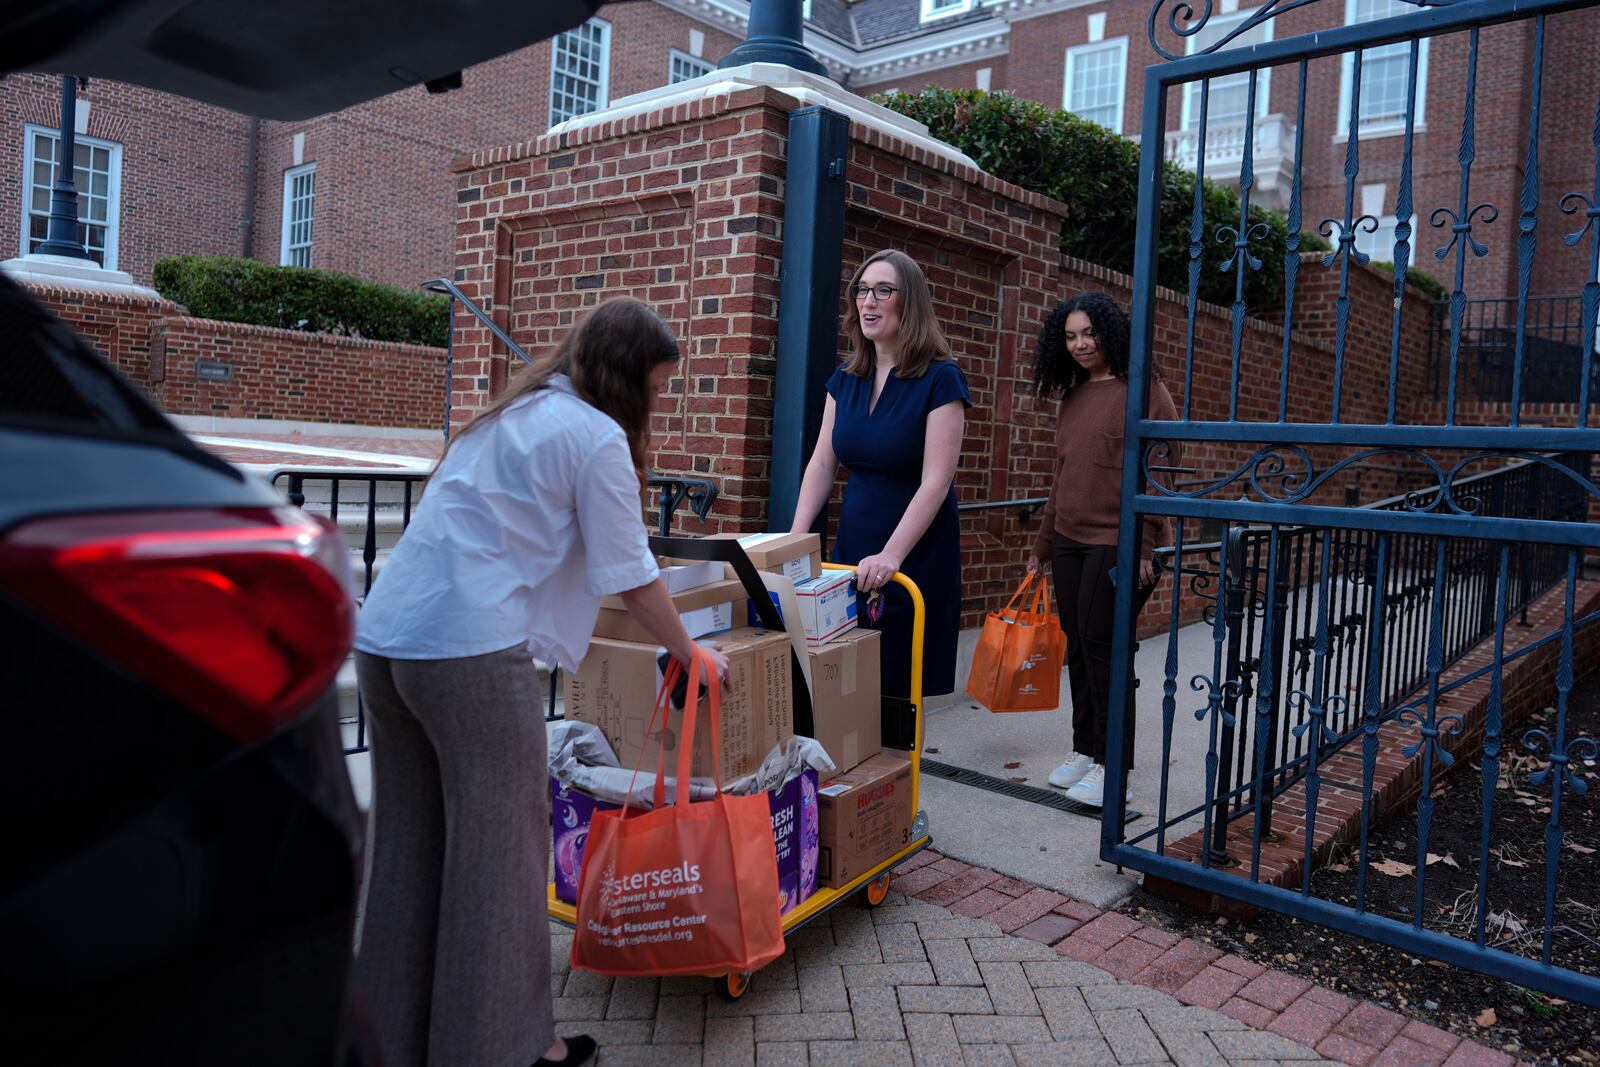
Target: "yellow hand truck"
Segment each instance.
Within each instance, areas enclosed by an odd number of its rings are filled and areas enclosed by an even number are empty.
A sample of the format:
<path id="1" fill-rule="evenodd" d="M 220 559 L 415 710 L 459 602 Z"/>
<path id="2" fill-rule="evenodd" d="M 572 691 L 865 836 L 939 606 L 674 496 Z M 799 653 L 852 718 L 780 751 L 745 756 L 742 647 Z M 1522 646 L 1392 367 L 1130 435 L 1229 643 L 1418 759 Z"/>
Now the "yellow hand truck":
<path id="1" fill-rule="evenodd" d="M 907 747 L 911 771 L 912 809 L 916 814 L 908 843 L 893 855 L 840 888 L 818 887 L 810 897 L 781 917 L 785 936 L 854 897 L 867 907 L 877 907 L 887 898 L 893 869 L 932 843 L 927 816 L 920 806 L 920 763 L 924 732 L 922 700 L 922 654 L 926 611 L 920 590 L 908 576 L 898 572 L 891 578 L 908 592 L 913 607 L 912 650 L 909 708 L 902 708 L 891 698 L 885 699 L 885 747 L 900 747 L 887 743 L 890 738 Z M 744 585 L 763 627 L 777 631 L 785 629 L 764 584 L 737 539 L 650 537 L 650 547 L 658 556 L 696 560 L 717 560 L 730 564 Z M 710 975 L 717 993 L 726 1000 L 737 1000 L 750 989 L 752 974 Z M 548 912 L 551 918 L 569 927 L 577 927 L 576 907 L 558 899 L 553 881 L 548 888 Z M 803 700 L 806 722 L 810 716 L 810 701 L 797 660 L 793 665 L 798 718 Z M 853 566 L 824 563 L 825 570 L 854 572 Z"/>

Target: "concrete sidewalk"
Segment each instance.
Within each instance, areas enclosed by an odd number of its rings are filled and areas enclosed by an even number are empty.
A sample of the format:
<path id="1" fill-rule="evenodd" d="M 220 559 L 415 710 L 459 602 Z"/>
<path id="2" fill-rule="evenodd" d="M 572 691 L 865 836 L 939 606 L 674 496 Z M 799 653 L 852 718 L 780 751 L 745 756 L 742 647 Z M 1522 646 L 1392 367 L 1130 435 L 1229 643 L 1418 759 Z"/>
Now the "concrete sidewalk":
<path id="1" fill-rule="evenodd" d="M 1105 909 L 1131 895 L 1138 882 L 1133 871 L 1118 872 L 1099 860 L 1100 820 L 1078 815 L 924 775 L 922 805 L 929 813 L 934 842 L 944 855 L 998 871 Z M 1069 688 L 1062 677 L 1062 707 L 1049 712 L 994 714 L 961 695 L 929 699 L 924 744 L 926 758 L 1049 790 L 1048 773 L 1071 753 L 1072 731 Z M 1204 804 L 1204 754 L 1209 742 L 1208 724 L 1196 720 L 1192 710 L 1205 700 L 1187 687 L 1189 677 L 1210 671 L 1213 652 L 1211 628 L 1203 623 L 1185 627 L 1178 633 L 1178 689 L 1167 775 L 1166 810 L 1172 818 Z M 1168 638 L 1164 635 L 1141 642 L 1134 668 L 1142 683 L 1136 693 L 1137 721 L 1132 807 L 1144 813 L 1128 827 L 1134 835 L 1152 827 L 1161 809 L 1162 701 Z M 978 631 L 966 631 L 959 647 L 957 684 L 964 684 Z M 1179 839 L 1199 825 L 1198 817 L 1170 825 L 1168 839 Z"/>

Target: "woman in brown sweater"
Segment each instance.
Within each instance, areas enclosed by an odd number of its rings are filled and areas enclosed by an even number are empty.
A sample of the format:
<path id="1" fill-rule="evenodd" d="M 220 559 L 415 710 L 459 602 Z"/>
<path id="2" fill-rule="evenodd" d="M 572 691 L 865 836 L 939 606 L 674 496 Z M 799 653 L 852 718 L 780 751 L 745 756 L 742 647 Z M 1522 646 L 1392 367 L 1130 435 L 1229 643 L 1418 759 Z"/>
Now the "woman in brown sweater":
<path id="1" fill-rule="evenodd" d="M 1128 366 L 1129 320 L 1123 308 L 1103 292 L 1084 292 L 1058 305 L 1040 334 L 1034 384 L 1036 395 L 1059 397 L 1055 480 L 1028 563 L 1030 574 L 1051 563 L 1062 625 L 1067 637 L 1067 661 L 1073 713 L 1073 755 L 1049 775 L 1050 784 L 1067 789 L 1068 798 L 1097 807 L 1103 804 L 1115 595 L 1113 576 L 1118 547 Z M 1165 541 L 1164 522 L 1147 518 L 1140 528 L 1137 613 L 1154 590 L 1158 576 L 1152 552 Z M 1151 383 L 1148 409 L 1151 419 L 1175 419 L 1176 413 L 1169 391 L 1159 379 Z M 1128 768 L 1132 766 L 1133 704 L 1130 686 L 1125 750 Z"/>

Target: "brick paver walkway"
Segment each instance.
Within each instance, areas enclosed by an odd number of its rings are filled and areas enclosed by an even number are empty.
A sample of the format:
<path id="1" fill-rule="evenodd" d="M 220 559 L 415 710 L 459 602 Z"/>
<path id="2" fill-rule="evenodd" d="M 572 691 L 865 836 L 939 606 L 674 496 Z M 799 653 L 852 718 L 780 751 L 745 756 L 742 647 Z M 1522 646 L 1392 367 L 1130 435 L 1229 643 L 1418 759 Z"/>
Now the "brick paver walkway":
<path id="1" fill-rule="evenodd" d="M 1256 1065 L 1323 1062 L 1508 1067 L 1513 1057 L 1206 946 L 929 851 L 896 872 L 897 891 L 875 911 L 846 903 L 789 936 L 787 954 L 755 976 L 750 993 L 733 1004 L 716 997 L 705 978 L 611 979 L 567 969 L 571 932 L 555 927 L 555 1007 L 560 1033 L 591 1033 L 602 1045 L 599 1065 L 912 1065 L 916 1067 L 1090 1064 Z"/>

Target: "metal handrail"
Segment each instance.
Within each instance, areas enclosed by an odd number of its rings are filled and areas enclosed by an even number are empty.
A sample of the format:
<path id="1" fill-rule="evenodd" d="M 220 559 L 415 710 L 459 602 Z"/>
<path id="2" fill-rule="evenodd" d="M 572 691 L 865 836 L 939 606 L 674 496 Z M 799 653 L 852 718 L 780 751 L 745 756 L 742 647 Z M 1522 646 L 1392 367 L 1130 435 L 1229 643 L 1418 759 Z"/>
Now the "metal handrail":
<path id="1" fill-rule="evenodd" d="M 958 513 L 971 513 L 1015 507 L 1019 508 L 1018 520 L 1023 523 L 1030 521 L 1035 509 L 1048 503 L 1048 496 L 998 501 L 968 502 L 958 504 Z"/>
<path id="2" fill-rule="evenodd" d="M 525 363 L 533 363 L 531 357 L 503 330 L 490 318 L 488 314 L 451 281 L 447 279 L 440 278 L 421 282 L 420 287 L 428 291 L 447 295 L 460 302 L 515 355 Z"/>

